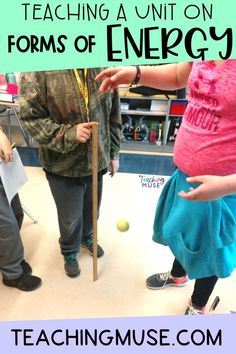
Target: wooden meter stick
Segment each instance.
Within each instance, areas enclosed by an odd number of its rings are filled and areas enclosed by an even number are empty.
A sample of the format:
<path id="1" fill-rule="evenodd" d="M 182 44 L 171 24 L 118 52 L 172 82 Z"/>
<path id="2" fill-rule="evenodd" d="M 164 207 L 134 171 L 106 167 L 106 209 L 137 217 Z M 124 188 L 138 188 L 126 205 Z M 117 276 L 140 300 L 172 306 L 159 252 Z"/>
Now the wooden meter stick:
<path id="1" fill-rule="evenodd" d="M 93 280 L 96 281 L 98 277 L 97 274 L 97 220 L 98 198 L 98 125 L 93 125 L 92 128 L 92 213 L 93 235 Z"/>

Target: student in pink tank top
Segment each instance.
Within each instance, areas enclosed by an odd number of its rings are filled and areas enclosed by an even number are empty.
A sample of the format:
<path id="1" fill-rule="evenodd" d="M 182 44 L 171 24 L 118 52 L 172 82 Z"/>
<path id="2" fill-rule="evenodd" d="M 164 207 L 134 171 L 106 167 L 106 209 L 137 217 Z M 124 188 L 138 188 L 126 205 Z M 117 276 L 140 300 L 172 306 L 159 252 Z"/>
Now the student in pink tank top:
<path id="1" fill-rule="evenodd" d="M 236 60 L 229 60 L 223 61 L 210 61 L 193 63 L 180 63 L 157 66 L 134 66 L 107 68 L 97 76 L 97 80 L 104 78 L 99 91 L 113 90 L 120 84 L 140 83 L 144 85 L 165 90 L 174 90 L 188 87 L 188 104 L 176 141 L 174 151 L 174 162 L 177 168 L 166 184 L 158 201 L 154 223 L 153 241 L 169 246 L 175 257 L 171 271 L 164 273 L 157 273 L 146 279 L 147 288 L 159 290 L 169 286 L 181 287 L 186 285 L 189 279 L 196 279 L 193 293 L 185 312 L 186 315 L 204 314 L 206 310 L 206 305 L 218 279 L 230 276 L 236 266 L 236 193 L 236 161 L 235 157 L 236 141 L 236 73 Z"/>

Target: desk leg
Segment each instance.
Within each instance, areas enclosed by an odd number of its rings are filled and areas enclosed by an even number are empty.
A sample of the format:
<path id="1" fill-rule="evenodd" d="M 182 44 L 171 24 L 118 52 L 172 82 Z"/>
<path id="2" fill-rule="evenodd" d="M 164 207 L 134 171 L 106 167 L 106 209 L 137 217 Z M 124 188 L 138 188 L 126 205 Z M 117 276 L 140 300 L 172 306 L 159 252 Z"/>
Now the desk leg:
<path id="1" fill-rule="evenodd" d="M 22 206 L 22 208 L 25 214 L 32 220 L 34 224 L 37 224 L 38 222 L 26 208 L 21 204 Z"/>
<path id="2" fill-rule="evenodd" d="M 6 114 L 8 122 L 8 138 L 10 142 L 11 136 L 11 118 L 10 109 L 8 106 L 6 109 Z"/>
<path id="3" fill-rule="evenodd" d="M 21 132 L 28 147 L 32 146 L 31 145 L 30 142 L 29 137 L 22 126 L 21 121 L 20 123 L 20 118 L 15 108 L 13 106 L 12 109 L 14 113 L 15 117 L 20 128 Z"/>
<path id="4" fill-rule="evenodd" d="M 167 140 L 170 126 L 170 119 L 166 119 L 164 123 L 163 138 L 163 145 L 166 145 L 167 144 Z"/>
<path id="5" fill-rule="evenodd" d="M 167 143 L 168 134 L 170 126 L 170 113 L 171 101 L 169 98 L 167 108 L 167 112 L 164 124 L 163 137 L 163 145 L 166 145 Z"/>

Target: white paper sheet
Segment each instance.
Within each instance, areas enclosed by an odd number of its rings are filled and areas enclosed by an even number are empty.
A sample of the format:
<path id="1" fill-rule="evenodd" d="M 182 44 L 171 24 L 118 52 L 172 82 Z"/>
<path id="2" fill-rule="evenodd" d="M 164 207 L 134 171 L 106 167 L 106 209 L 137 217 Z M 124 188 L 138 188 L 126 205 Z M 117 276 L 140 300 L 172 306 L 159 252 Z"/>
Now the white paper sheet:
<path id="1" fill-rule="evenodd" d="M 7 163 L 0 162 L 0 174 L 5 191 L 9 202 L 10 203 L 12 199 L 20 189 L 26 182 L 28 179 L 26 174 L 20 157 L 18 152 L 16 148 L 14 148 L 13 151 L 13 162 Z"/>

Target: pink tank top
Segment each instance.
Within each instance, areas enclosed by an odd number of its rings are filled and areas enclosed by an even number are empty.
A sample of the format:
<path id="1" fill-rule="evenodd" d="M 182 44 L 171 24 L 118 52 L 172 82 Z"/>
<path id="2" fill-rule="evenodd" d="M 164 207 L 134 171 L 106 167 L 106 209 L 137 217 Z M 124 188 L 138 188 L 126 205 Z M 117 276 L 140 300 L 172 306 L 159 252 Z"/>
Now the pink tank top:
<path id="1" fill-rule="evenodd" d="M 210 174 L 215 175 L 226 175 L 236 173 L 236 59 L 234 60 L 227 60 L 218 66 L 212 61 L 193 63 L 188 83 L 188 98 L 189 102 L 175 143 L 174 154 L 174 162 L 179 169 L 190 176 Z"/>

